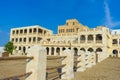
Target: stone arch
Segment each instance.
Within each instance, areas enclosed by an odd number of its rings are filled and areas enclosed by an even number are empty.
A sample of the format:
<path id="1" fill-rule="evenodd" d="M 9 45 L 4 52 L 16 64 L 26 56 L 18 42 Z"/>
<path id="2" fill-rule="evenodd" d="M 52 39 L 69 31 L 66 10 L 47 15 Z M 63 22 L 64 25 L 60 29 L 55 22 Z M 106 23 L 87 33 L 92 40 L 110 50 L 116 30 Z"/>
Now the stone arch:
<path id="1" fill-rule="evenodd" d="M 96 40 L 102 40 L 102 34 L 97 34 L 96 36 Z"/>
<path id="2" fill-rule="evenodd" d="M 116 44 L 118 43 L 117 39 L 113 39 L 113 42 L 111 43 Z"/>
<path id="3" fill-rule="evenodd" d="M 63 47 L 62 50 L 63 51 L 67 48 Z"/>
<path id="4" fill-rule="evenodd" d="M 113 50 L 113 55 L 114 57 L 118 57 L 118 50 L 116 49 Z"/>
<path id="5" fill-rule="evenodd" d="M 80 50 L 82 50 L 82 51 L 86 52 L 85 48 L 81 48 Z"/>
<path id="6" fill-rule="evenodd" d="M 46 47 L 47 55 L 49 55 L 49 47 Z"/>
<path id="7" fill-rule="evenodd" d="M 97 52 L 101 52 L 104 51 L 100 48 L 97 48 L 96 51 Z"/>
<path id="8" fill-rule="evenodd" d="M 88 50 L 89 52 L 93 52 L 95 50 L 93 48 L 89 48 Z"/>
<path id="9" fill-rule="evenodd" d="M 72 49 L 74 50 L 74 55 L 78 55 L 78 49 L 76 47 Z"/>
<path id="10" fill-rule="evenodd" d="M 80 40 L 85 40 L 85 35 L 81 35 L 80 38 Z"/>
<path id="11" fill-rule="evenodd" d="M 60 54 L 60 48 L 58 46 L 56 49 L 56 54 L 57 52 L 59 56 Z"/>
<path id="12" fill-rule="evenodd" d="M 93 40 L 93 35 L 88 35 L 88 40 Z"/>

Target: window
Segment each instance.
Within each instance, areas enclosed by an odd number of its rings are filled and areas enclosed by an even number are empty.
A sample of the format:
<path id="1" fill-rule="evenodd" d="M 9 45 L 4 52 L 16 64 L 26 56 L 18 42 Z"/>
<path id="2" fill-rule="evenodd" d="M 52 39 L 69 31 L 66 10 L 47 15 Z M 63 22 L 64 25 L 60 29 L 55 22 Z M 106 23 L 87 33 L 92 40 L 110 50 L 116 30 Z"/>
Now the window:
<path id="1" fill-rule="evenodd" d="M 37 41 L 36 40 L 36 37 L 33 37 L 33 42 Z"/>
<path id="2" fill-rule="evenodd" d="M 24 42 L 26 42 L 26 38 L 24 38 Z"/>
<path id="3" fill-rule="evenodd" d="M 36 28 L 34 28 L 34 34 L 36 32 Z"/>
<path id="4" fill-rule="evenodd" d="M 38 37 L 38 41 L 42 40 L 42 38 Z"/>
<path id="5" fill-rule="evenodd" d="M 19 32 L 19 30 L 17 30 L 16 33 L 17 35 Z"/>
<path id="6" fill-rule="evenodd" d="M 27 33 L 27 29 L 25 29 L 24 31 L 25 35 Z"/>
<path id="7" fill-rule="evenodd" d="M 16 42 L 18 42 L 18 38 L 16 38 Z"/>
<path id="8" fill-rule="evenodd" d="M 61 30 L 59 30 L 59 33 L 61 33 Z"/>
<path id="9" fill-rule="evenodd" d="M 75 25 L 75 22 L 73 22 L 73 25 Z"/>
<path id="10" fill-rule="evenodd" d="M 29 33 L 32 33 L 32 29 L 29 29 Z"/>
<path id="11" fill-rule="evenodd" d="M 29 38 L 29 42 L 31 42 L 31 38 Z"/>
<path id="12" fill-rule="evenodd" d="M 23 30 L 20 30 L 21 35 L 23 32 Z"/>
<path id="13" fill-rule="evenodd" d="M 21 50 L 21 47 L 19 47 L 19 50 Z"/>
<path id="14" fill-rule="evenodd" d="M 14 38 L 12 38 L 12 42 L 14 42 Z"/>
<path id="15" fill-rule="evenodd" d="M 42 33 L 42 29 L 38 29 L 38 33 Z"/>
<path id="16" fill-rule="evenodd" d="M 13 30 L 12 34 L 15 34 L 15 31 Z"/>
<path id="17" fill-rule="evenodd" d="M 19 41 L 22 42 L 22 38 L 21 37 Z"/>
<path id="18" fill-rule="evenodd" d="M 65 24 L 68 25 L 68 23 Z"/>

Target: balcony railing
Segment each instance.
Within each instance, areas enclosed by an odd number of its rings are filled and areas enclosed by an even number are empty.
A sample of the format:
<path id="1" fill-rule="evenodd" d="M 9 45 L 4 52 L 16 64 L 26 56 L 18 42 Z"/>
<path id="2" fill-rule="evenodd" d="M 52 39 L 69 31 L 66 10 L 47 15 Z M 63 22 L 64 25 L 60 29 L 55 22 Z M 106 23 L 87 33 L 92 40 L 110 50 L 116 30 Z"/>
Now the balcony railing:
<path id="1" fill-rule="evenodd" d="M 96 40 L 96 43 L 102 43 L 102 40 Z"/>
<path id="2" fill-rule="evenodd" d="M 93 43 L 95 41 L 91 40 L 86 41 L 89 43 Z"/>
<path id="3" fill-rule="evenodd" d="M 113 44 L 113 46 L 118 46 L 118 44 Z"/>
<path id="4" fill-rule="evenodd" d="M 85 40 L 81 40 L 80 43 L 85 43 Z"/>

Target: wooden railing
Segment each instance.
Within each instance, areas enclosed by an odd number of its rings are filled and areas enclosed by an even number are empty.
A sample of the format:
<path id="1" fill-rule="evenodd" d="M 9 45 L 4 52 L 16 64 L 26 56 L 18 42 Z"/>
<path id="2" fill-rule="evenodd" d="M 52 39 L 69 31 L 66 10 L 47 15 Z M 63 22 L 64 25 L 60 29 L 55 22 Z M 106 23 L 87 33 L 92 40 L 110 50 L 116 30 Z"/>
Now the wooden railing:
<path id="1" fill-rule="evenodd" d="M 0 61 L 15 60 L 19 60 L 26 59 L 30 59 L 30 60 L 34 58 L 32 57 L 20 56 L 16 56 L 14 57 L 0 57 Z M 1 80 L 12 80 L 19 79 L 21 77 L 28 76 L 32 74 L 32 72 L 28 72 L 23 74 L 13 76 L 7 77 L 0 79 Z"/>
<path id="2" fill-rule="evenodd" d="M 61 69 L 66 66 L 66 64 L 62 64 L 62 65 L 55 66 L 51 66 L 50 68 L 50 66 L 46 68 L 47 72 L 46 80 L 60 79 L 61 77 L 61 75 L 65 74 L 65 72 L 61 72 L 63 71 L 59 72 L 56 70 Z M 60 60 L 60 63 L 62 58 L 62 61 L 65 57 L 66 59 L 66 56 L 47 56 L 47 60 L 50 61 L 52 61 L 54 64 L 55 60 Z"/>
<path id="3" fill-rule="evenodd" d="M 29 76 L 33 73 L 31 72 L 27 72 L 29 73 L 26 73 L 18 75 L 8 77 L 0 79 L 1 80 L 13 80 L 21 78 L 19 77 Z"/>

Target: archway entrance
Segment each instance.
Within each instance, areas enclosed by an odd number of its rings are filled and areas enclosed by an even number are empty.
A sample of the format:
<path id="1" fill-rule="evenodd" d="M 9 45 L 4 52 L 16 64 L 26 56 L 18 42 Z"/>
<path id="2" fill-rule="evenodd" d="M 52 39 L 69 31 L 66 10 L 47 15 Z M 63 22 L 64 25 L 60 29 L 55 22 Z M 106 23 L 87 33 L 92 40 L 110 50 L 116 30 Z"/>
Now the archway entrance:
<path id="1" fill-rule="evenodd" d="M 113 57 L 118 57 L 118 50 L 113 50 Z"/>
<path id="2" fill-rule="evenodd" d="M 60 49 L 61 48 L 57 47 L 56 51 L 59 56 L 60 54 Z"/>
<path id="3" fill-rule="evenodd" d="M 49 48 L 47 46 L 46 51 L 47 49 L 47 55 L 49 55 Z"/>
<path id="4" fill-rule="evenodd" d="M 78 54 L 78 49 L 76 48 L 74 48 L 74 55 L 77 56 Z"/>
<path id="5" fill-rule="evenodd" d="M 99 56 L 98 58 L 99 54 L 97 54 L 97 52 L 101 52 L 104 51 L 100 48 L 97 48 L 96 51 L 96 63 L 98 63 L 98 60 Z"/>
<path id="6" fill-rule="evenodd" d="M 83 48 L 79 49 L 85 52 L 86 50 Z"/>
<path id="7" fill-rule="evenodd" d="M 26 51 L 26 48 L 24 46 L 23 49 L 24 55 Z"/>
<path id="8" fill-rule="evenodd" d="M 54 47 L 51 47 L 51 55 L 54 55 Z"/>
<path id="9" fill-rule="evenodd" d="M 89 48 L 88 50 L 89 52 L 93 52 L 94 51 L 93 48 Z"/>

